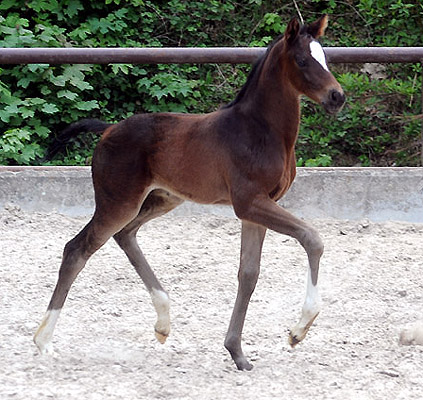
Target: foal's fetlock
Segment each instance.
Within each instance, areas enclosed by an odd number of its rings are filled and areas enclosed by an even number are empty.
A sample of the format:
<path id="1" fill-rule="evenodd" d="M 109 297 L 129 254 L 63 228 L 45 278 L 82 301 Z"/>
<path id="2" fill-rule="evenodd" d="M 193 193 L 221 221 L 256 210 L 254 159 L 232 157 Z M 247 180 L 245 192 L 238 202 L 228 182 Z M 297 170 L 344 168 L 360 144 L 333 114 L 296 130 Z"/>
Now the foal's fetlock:
<path id="1" fill-rule="evenodd" d="M 56 324 L 60 313 L 60 309 L 53 309 L 47 311 L 42 321 L 34 335 L 33 340 L 41 354 L 55 355 L 52 343 L 52 339 L 54 330 Z"/>
<path id="2" fill-rule="evenodd" d="M 243 353 L 239 339 L 235 337 L 226 337 L 224 345 L 229 352 L 238 369 L 241 370 L 245 370 L 250 371 L 253 367 L 253 365 L 249 363 Z"/>
<path id="3" fill-rule="evenodd" d="M 170 327 L 169 304 L 169 298 L 166 292 L 162 290 L 153 289 L 151 292 L 152 301 L 156 311 L 158 319 L 155 325 L 155 335 L 158 341 L 163 344 L 166 340 L 170 332 Z"/>

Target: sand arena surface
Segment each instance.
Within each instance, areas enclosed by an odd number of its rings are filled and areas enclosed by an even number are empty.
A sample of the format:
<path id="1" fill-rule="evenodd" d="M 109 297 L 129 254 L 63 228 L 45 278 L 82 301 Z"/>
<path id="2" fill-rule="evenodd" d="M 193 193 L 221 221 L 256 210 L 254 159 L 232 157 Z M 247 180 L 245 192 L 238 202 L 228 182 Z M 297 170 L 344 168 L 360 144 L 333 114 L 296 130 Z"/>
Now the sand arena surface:
<path id="1" fill-rule="evenodd" d="M 172 331 L 165 345 L 160 345 L 155 339 L 153 329 L 156 318 L 149 295 L 123 253 L 113 241 L 109 241 L 88 263 L 73 286 L 58 323 L 53 341 L 57 356 L 39 356 L 31 338 L 41 320 L 55 285 L 63 247 L 88 221 L 54 214 L 27 213 L 12 208 L 0 212 L 0 272 L 1 276 L 0 341 L 0 399 L 7 399 L 267 399 L 396 399 L 421 399 L 423 395 L 423 346 L 399 346 L 398 340 L 401 329 L 423 318 L 423 224 L 353 222 L 333 220 L 311 221 L 321 234 L 326 247 L 321 266 L 320 284 L 323 303 L 322 311 L 303 343 L 291 350 L 287 342 L 288 328 L 297 322 L 304 298 L 307 260 L 305 253 L 295 240 L 269 231 L 264 244 L 261 275 L 247 315 L 243 337 L 244 351 L 255 367 L 251 372 L 238 372 L 223 344 L 236 294 L 240 239 L 240 223 L 235 219 L 212 216 L 179 217 L 167 216 L 151 222 L 141 229 L 138 238 L 146 256 L 171 298 Z"/>

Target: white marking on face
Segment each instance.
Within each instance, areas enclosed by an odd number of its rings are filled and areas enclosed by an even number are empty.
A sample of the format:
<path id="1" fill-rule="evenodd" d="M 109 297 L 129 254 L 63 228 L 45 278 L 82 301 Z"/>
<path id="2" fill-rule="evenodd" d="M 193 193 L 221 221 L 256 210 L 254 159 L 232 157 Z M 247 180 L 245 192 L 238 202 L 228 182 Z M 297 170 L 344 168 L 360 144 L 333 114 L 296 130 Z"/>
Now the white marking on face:
<path id="1" fill-rule="evenodd" d="M 317 61 L 318 61 L 321 66 L 327 71 L 329 71 L 326 61 L 325 55 L 322 47 L 319 42 L 315 41 L 311 41 L 310 44 L 310 49 L 312 57 Z"/>

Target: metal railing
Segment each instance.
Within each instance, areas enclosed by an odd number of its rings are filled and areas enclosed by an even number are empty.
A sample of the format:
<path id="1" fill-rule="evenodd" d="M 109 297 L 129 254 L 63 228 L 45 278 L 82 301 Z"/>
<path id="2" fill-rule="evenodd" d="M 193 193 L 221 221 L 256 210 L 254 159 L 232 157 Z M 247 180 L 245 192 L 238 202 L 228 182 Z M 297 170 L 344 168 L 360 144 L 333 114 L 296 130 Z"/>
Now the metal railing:
<path id="1" fill-rule="evenodd" d="M 74 63 L 83 64 L 101 64 L 118 63 L 141 64 L 178 63 L 251 63 L 265 52 L 266 48 L 232 47 L 218 47 L 214 48 L 0 48 L 0 64 L 24 64 L 37 63 L 60 64 Z M 423 47 L 324 47 L 329 63 L 360 63 L 369 62 L 386 63 L 423 62 Z"/>

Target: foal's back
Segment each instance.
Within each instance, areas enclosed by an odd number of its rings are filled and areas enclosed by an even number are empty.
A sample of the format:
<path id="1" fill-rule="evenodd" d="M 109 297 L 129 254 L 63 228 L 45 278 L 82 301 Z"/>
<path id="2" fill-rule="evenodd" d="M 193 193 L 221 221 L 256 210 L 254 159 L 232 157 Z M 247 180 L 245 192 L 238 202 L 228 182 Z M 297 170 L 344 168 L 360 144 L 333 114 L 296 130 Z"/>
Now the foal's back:
<path id="1" fill-rule="evenodd" d="M 93 176 L 96 189 L 101 191 L 105 182 L 127 186 L 161 188 L 166 189 L 182 198 L 202 203 L 216 203 L 229 204 L 229 199 L 226 172 L 230 158 L 221 143 L 215 129 L 223 113 L 228 113 L 223 110 L 208 114 L 187 114 L 165 113 L 135 115 L 107 129 L 104 133 L 95 151 L 93 159 Z"/>

